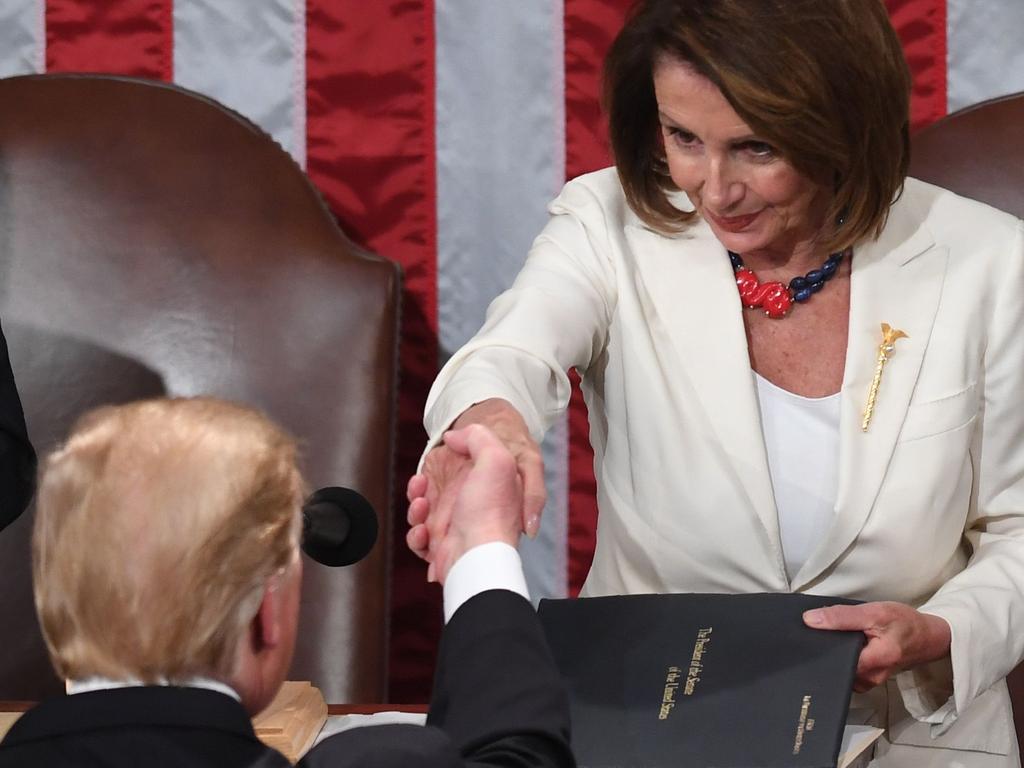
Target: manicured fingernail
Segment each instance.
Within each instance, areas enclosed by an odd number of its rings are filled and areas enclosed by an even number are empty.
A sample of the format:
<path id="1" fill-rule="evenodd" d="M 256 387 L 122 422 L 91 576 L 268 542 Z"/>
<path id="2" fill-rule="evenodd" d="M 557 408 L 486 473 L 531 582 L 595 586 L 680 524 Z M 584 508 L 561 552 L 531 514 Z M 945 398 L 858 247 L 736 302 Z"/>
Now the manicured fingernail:
<path id="1" fill-rule="evenodd" d="M 816 609 L 804 612 L 803 617 L 806 624 L 813 626 L 823 625 L 824 619 L 823 613 L 819 610 Z"/>
<path id="2" fill-rule="evenodd" d="M 533 516 L 527 520 L 527 535 L 531 538 L 535 538 L 539 529 L 539 516 Z"/>

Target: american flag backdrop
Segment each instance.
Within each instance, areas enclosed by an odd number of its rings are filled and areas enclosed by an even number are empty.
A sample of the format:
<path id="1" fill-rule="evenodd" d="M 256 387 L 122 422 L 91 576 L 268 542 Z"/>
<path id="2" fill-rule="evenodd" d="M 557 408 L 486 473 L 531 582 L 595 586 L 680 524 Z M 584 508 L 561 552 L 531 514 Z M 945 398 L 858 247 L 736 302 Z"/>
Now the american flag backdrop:
<path id="1" fill-rule="evenodd" d="M 419 420 L 427 391 L 440 363 L 475 331 L 491 298 L 510 282 L 545 219 L 545 206 L 567 179 L 610 163 L 597 98 L 601 58 L 632 0 L 0 0 L 0 75 L 67 71 L 116 73 L 171 81 L 218 99 L 258 123 L 294 155 L 326 197 L 346 231 L 362 245 L 403 265 L 405 286 L 396 499 L 401 500 L 425 439 Z M 1024 0 L 886 0 L 914 73 L 913 123 L 917 129 L 949 112 L 1001 94 L 1024 90 Z M 585 414 L 578 403 L 544 441 L 550 496 L 539 537 L 523 550 L 534 597 L 575 595 L 589 566 L 595 516 Z M 439 589 L 424 583 L 424 566 L 404 551 L 404 507 L 399 501 L 395 537 L 391 659 L 392 701 L 426 700 L 440 620 Z"/>

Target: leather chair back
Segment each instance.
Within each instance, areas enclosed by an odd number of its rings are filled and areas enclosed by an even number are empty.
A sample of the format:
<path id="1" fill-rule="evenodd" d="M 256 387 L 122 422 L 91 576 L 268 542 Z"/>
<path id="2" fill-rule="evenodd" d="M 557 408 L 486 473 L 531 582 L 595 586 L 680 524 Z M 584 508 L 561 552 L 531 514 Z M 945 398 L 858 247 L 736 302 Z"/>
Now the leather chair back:
<path id="1" fill-rule="evenodd" d="M 954 113 L 928 127 L 912 140 L 911 175 L 1024 218 L 1024 92 L 988 101 Z M 1024 746 L 1024 665 L 1020 665 L 1007 678 L 1013 705 L 1018 742 Z"/>
<path id="2" fill-rule="evenodd" d="M 1024 93 L 991 100 L 954 113 L 931 125 L 913 138 L 910 175 L 951 190 L 961 195 L 984 202 L 1024 219 Z"/>
<path id="3" fill-rule="evenodd" d="M 381 517 L 380 537 L 371 555 L 356 566 L 335 570 L 306 561 L 298 645 L 290 678 L 312 680 L 331 702 L 377 702 L 385 698 L 391 492 L 395 426 L 400 271 L 396 265 L 360 250 L 345 237 L 314 187 L 286 152 L 253 124 L 208 98 L 162 83 L 106 76 L 50 75 L 0 79 L 0 195 L 0 308 L 32 441 L 43 456 L 81 412 L 96 405 L 156 395 L 210 394 L 257 406 L 301 439 L 306 477 L 312 487 L 342 484 L 364 493 Z M 37 699 L 61 688 L 50 669 L 33 612 L 29 564 L 30 513 L 0 535 L 0 559 L 5 575 L 0 599 L 0 699 Z"/>

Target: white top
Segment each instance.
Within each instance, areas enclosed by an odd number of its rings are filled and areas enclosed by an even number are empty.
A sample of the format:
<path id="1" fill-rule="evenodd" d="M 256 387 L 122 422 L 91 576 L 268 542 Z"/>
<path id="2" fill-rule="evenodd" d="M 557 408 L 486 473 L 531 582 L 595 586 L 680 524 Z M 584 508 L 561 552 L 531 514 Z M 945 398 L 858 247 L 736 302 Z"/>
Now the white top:
<path id="1" fill-rule="evenodd" d="M 787 572 L 790 579 L 795 576 L 827 532 L 833 521 L 838 479 L 840 393 L 821 398 L 807 398 L 782 389 L 755 373 L 764 439 L 777 509 L 780 538 Z"/>

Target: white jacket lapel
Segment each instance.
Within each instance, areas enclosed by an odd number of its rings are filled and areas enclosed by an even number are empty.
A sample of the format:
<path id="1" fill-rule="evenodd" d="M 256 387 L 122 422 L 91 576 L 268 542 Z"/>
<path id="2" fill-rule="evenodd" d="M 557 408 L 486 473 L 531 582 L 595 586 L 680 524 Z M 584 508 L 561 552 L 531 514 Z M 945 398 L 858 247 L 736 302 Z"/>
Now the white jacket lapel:
<path id="1" fill-rule="evenodd" d="M 899 221 L 896 207 L 881 239 L 855 249 L 851 285 L 849 335 L 841 402 L 839 473 L 835 521 L 825 539 L 791 581 L 794 591 L 810 587 L 824 576 L 859 534 L 871 510 L 887 470 L 910 402 L 929 341 L 946 272 L 946 250 L 935 247 L 928 228 Z M 876 367 L 883 322 L 908 334 L 895 343 L 895 350 L 884 367 L 874 410 L 867 432 L 862 430 L 862 419 Z"/>
<path id="2" fill-rule="evenodd" d="M 783 568 L 776 512 L 765 447 L 760 427 L 760 414 L 735 278 L 725 250 L 702 221 L 674 238 L 658 235 L 639 224 L 627 226 L 626 232 L 639 272 L 638 287 L 650 305 L 651 323 L 662 323 L 676 353 L 674 376 L 690 383 L 699 403 L 684 402 L 679 406 L 692 418 L 706 417 L 731 459 L 734 485 L 748 499 L 753 523 L 761 522 L 773 551 L 773 559 Z"/>

